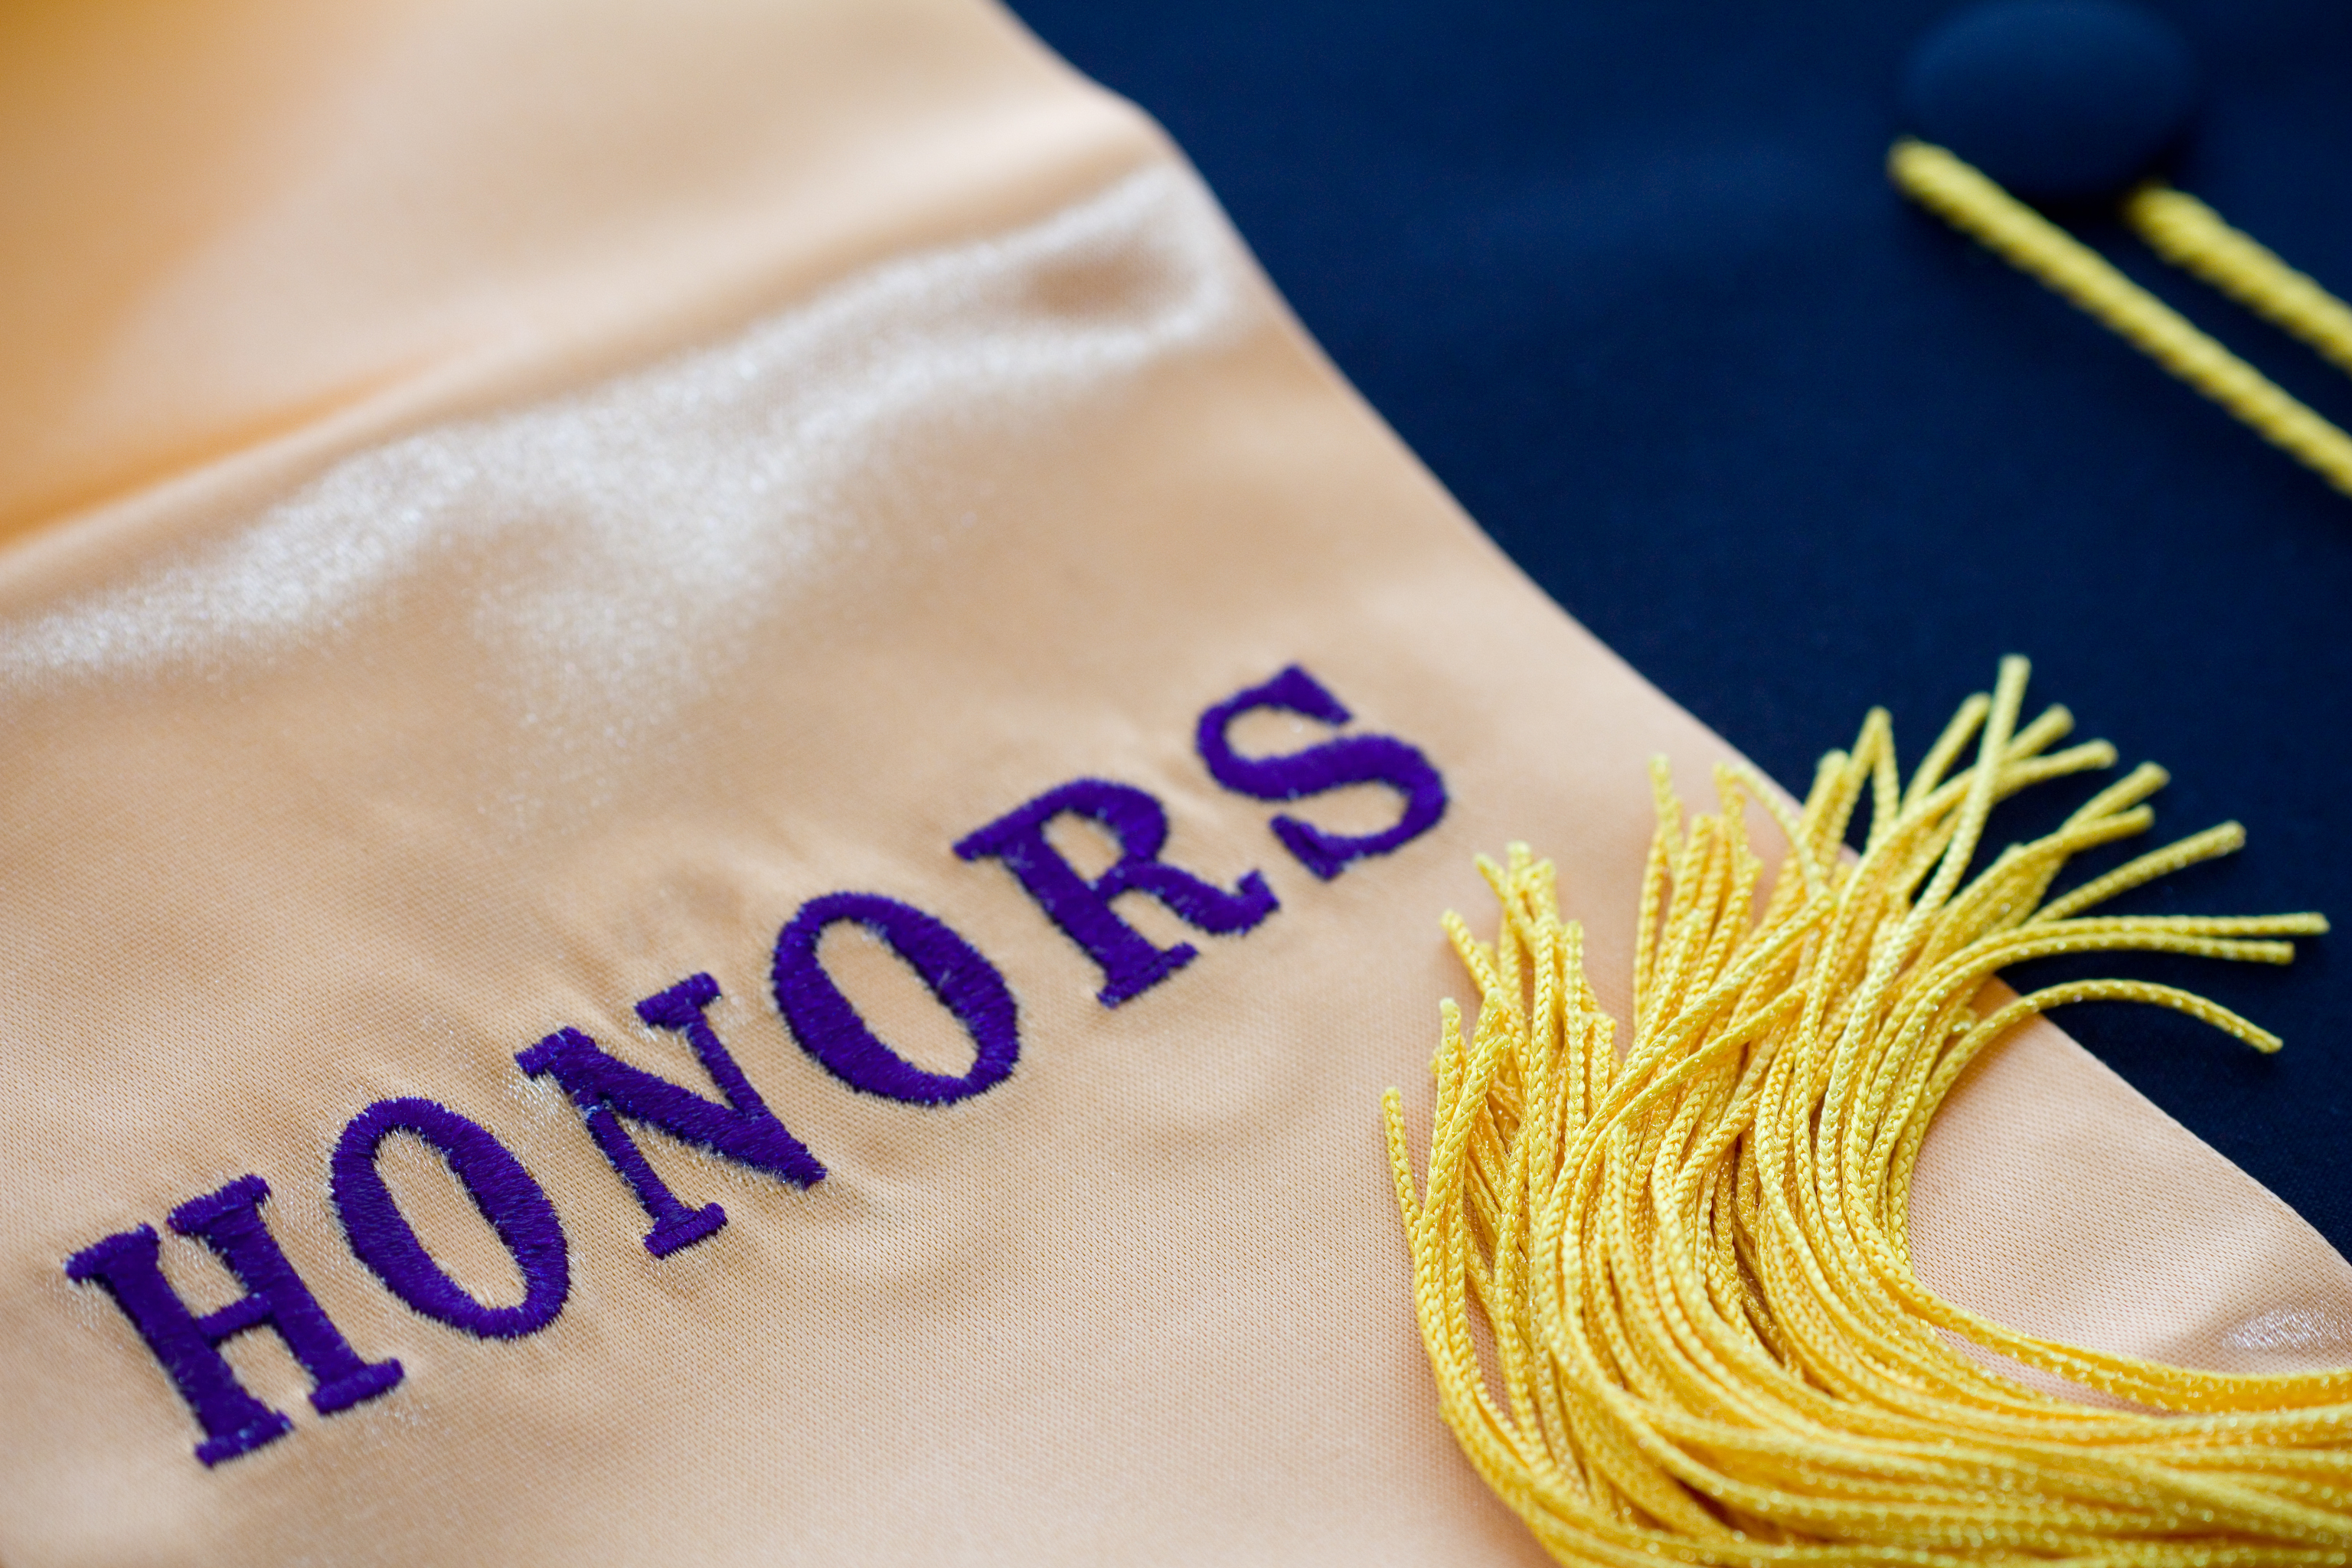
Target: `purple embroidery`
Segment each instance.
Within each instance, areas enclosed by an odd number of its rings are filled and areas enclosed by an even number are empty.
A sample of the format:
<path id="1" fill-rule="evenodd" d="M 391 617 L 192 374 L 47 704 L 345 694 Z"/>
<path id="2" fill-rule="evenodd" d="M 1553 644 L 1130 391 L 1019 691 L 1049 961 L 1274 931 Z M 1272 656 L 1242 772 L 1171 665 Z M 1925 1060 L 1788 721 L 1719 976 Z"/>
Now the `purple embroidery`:
<path id="1" fill-rule="evenodd" d="M 428 1099 L 409 1098 L 377 1101 L 349 1121 L 331 1159 L 331 1197 L 353 1252 L 402 1300 L 423 1315 L 483 1338 L 516 1338 L 542 1329 L 559 1315 L 570 1292 L 567 1245 L 554 1209 L 538 1182 L 487 1128 Z M 526 1288 L 522 1302 L 511 1307 L 486 1307 L 444 1271 L 427 1252 L 393 1198 L 378 1170 L 378 1150 L 386 1138 L 399 1132 L 412 1133 L 439 1152 L 518 1265 Z"/>
<path id="2" fill-rule="evenodd" d="M 704 1017 L 704 1010 L 721 994 L 716 981 L 700 973 L 637 1004 L 638 1016 L 650 1026 L 681 1032 L 727 1101 L 721 1105 L 612 1058 L 583 1031 L 564 1027 L 516 1058 L 527 1076 L 552 1075 L 573 1100 L 592 1137 L 654 1223 L 643 1244 L 656 1258 L 664 1258 L 707 1237 L 727 1224 L 726 1212 L 718 1203 L 690 1210 L 674 1194 L 620 1122 L 622 1116 L 803 1187 L 824 1180 L 825 1169 L 768 1109 Z"/>
<path id="3" fill-rule="evenodd" d="M 1016 1003 L 998 971 L 954 930 L 921 910 L 879 895 L 840 892 L 806 902 L 778 936 L 772 974 L 774 998 L 792 1032 L 808 1053 L 842 1081 L 861 1091 L 911 1103 L 946 1104 L 977 1095 L 1006 1079 L 1017 1061 L 1020 1048 Z M 825 931 L 842 921 L 854 921 L 884 942 L 900 960 L 912 968 L 971 1038 L 977 1049 L 972 1068 L 961 1078 L 931 1073 L 907 1060 L 875 1035 L 823 967 L 817 951 Z"/>
<path id="4" fill-rule="evenodd" d="M 1241 715 L 1264 709 L 1288 711 L 1337 726 L 1350 721 L 1350 712 L 1300 667 L 1292 665 L 1265 683 L 1241 691 L 1202 714 L 1197 730 L 1197 748 L 1214 780 L 1229 790 L 1266 801 L 1293 801 L 1352 784 L 1378 783 L 1396 790 L 1404 798 L 1404 811 L 1396 825 L 1378 834 L 1356 836 L 1329 833 L 1285 814 L 1273 818 L 1271 827 L 1291 854 L 1320 879 L 1331 879 L 1355 858 L 1392 852 L 1438 824 L 1449 803 L 1442 777 L 1420 750 L 1387 735 L 1360 735 L 1336 740 L 1276 758 L 1246 758 L 1234 752 L 1228 739 L 1230 727 Z"/>
<path id="5" fill-rule="evenodd" d="M 1098 1000 L 1115 1007 L 1171 975 L 1198 955 L 1189 943 L 1160 950 L 1127 923 L 1112 908 L 1113 900 L 1129 891 L 1151 895 L 1189 925 L 1215 934 L 1250 931 L 1278 907 L 1260 872 L 1247 872 L 1231 893 L 1157 858 L 1168 837 L 1167 814 L 1157 800 L 1140 788 L 1100 780 L 1082 779 L 1054 788 L 963 838 L 953 847 L 966 861 L 992 857 L 1003 861 L 1051 919 L 1088 953 L 1107 977 Z M 1083 816 L 1108 830 L 1121 847 L 1121 859 L 1092 882 L 1082 878 L 1045 837 L 1049 824 L 1067 814 Z"/>
<path id="6" fill-rule="evenodd" d="M 321 1415 L 333 1414 L 395 1388 L 404 1376 L 399 1362 L 363 1363 L 336 1329 L 268 1232 L 257 1211 L 270 1191 L 261 1177 L 247 1174 L 213 1194 L 182 1205 L 168 1216 L 173 1230 L 203 1240 L 248 1292 L 205 1316 L 196 1317 L 161 1272 L 158 1233 L 147 1225 L 110 1237 L 69 1258 L 65 1271 L 76 1283 L 95 1281 L 106 1289 L 156 1357 L 206 1434 L 194 1454 L 207 1468 L 261 1447 L 290 1432 L 290 1421 L 247 1393 L 216 1347 L 236 1335 L 265 1324 L 276 1330 L 315 1384 L 310 1401 Z"/>

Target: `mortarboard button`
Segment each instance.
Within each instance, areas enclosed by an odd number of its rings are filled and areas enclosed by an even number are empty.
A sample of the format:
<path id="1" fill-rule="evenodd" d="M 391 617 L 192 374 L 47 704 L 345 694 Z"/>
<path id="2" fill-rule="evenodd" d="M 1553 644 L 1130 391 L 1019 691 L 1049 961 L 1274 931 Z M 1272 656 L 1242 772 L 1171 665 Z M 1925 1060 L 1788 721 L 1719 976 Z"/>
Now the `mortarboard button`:
<path id="1" fill-rule="evenodd" d="M 2198 106 L 2199 77 L 2189 47 L 2165 20 L 2119 0 L 1996 0 L 1961 11 L 1931 30 L 1911 56 L 1903 82 L 1904 109 L 1920 135 L 1950 150 L 2020 196 L 2041 202 L 2067 203 L 2118 196 L 2177 144 Z"/>

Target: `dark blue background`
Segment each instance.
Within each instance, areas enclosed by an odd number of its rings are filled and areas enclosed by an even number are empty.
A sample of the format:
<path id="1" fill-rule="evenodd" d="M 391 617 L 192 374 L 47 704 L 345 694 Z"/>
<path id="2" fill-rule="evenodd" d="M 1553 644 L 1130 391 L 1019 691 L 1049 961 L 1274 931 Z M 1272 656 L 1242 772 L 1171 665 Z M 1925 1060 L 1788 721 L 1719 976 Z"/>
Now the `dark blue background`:
<path id="1" fill-rule="evenodd" d="M 2352 921 L 2345 606 L 2352 602 L 2352 504 L 2050 294 L 1901 202 L 1882 174 L 1902 61 L 1947 4 L 1847 0 L 1796 8 L 1695 1 L 1013 0 L 1019 14 L 1079 68 L 1151 110 L 1194 158 L 1309 330 L 1485 527 L 1567 609 L 1685 706 L 1792 786 L 1879 701 L 1912 759 L 2007 650 L 2036 659 L 2035 698 L 2068 703 L 2082 729 L 2175 773 L 2157 803 L 2166 839 L 2234 816 L 2250 829 L 2247 851 L 2126 900 L 2118 909 L 2237 913 L 2315 907 Z M 2336 1154 L 2352 1131 L 2352 1039 L 2333 938 L 2311 942 L 2287 970 L 2123 958 L 2091 966 L 2195 987 L 2287 1037 L 2275 1058 L 2153 1009 L 2074 1008 L 2060 1019 L 2105 1061 L 2352 1251 L 2352 1213 Z M 2190 0 L 2158 5 L 2196 45 L 2209 95 L 2178 180 L 2326 284 L 2352 290 L 2352 8 L 2328 0 Z M 2093 220 L 2077 230 L 2330 418 L 2352 426 L 2352 382 Z M 2043 829 L 2088 789 L 2037 810 L 2020 803 L 1995 830 Z M 2069 972 L 2048 964 L 2011 977 L 2035 985 Z"/>

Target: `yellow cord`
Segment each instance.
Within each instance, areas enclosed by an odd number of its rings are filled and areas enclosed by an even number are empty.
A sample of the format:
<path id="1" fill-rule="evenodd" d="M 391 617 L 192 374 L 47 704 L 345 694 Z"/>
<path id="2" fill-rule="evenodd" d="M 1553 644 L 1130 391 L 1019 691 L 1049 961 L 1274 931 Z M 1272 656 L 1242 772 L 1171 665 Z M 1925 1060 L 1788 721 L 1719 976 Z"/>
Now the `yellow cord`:
<path id="1" fill-rule="evenodd" d="M 2208 282 L 2302 340 L 2346 371 L 2352 372 L 2352 310 L 2250 237 L 2231 226 L 2207 205 L 2181 191 L 2153 184 L 2136 192 L 2124 205 L 2124 216 L 2160 256 Z"/>
<path id="2" fill-rule="evenodd" d="M 1927 1125 L 1968 1065 L 2025 1017 L 2078 1000 L 2133 1000 L 2184 1011 L 2264 1051 L 2279 1041 L 2221 1006 L 2165 985 L 2075 981 L 1977 1011 L 1986 984 L 2001 966 L 2053 953 L 2134 950 L 2284 963 L 2292 937 L 2326 929 L 2316 914 L 2235 919 L 2091 914 L 2098 900 L 2241 842 L 2234 824 L 2181 841 L 2053 901 L 2047 895 L 2071 856 L 2147 829 L 2162 770 L 2142 766 L 2093 799 L 2053 835 L 2005 851 L 1964 883 L 1992 805 L 2034 782 L 2113 763 L 2103 742 L 2052 751 L 2072 722 L 2058 708 L 2020 728 L 2026 665 L 2005 660 L 1993 694 L 1970 700 L 1906 785 L 1884 711 L 1872 712 L 1852 751 L 1830 753 L 1799 811 L 1748 770 L 1717 768 L 1720 814 L 1687 819 L 1655 763 L 1659 817 L 1642 895 L 1632 1041 L 1622 1054 L 1583 971 L 1581 927 L 1559 918 L 1552 866 L 1514 845 L 1504 866 L 1480 859 L 1502 913 L 1492 944 L 1448 914 L 1445 927 L 1481 994 L 1475 1026 L 1444 1004 L 1426 1175 L 1415 1184 L 1399 1092 L 1384 1101 L 1396 1195 L 1412 1259 L 1415 1309 L 1446 1419 L 1473 1464 L 1561 1563 L 1633 1565 L 2107 1563 L 2164 1568 L 2352 1561 L 2352 1371 L 2249 1376 L 2178 1368 L 2020 1334 L 1936 1296 L 1912 1271 L 1907 1194 Z M 2120 1409 L 2041 1393 L 1961 1352 L 1958 1339 L 2130 1403 Z M 1747 826 L 1751 804 L 1779 818 L 1790 846 L 1769 889 Z M 1871 826 L 1859 858 L 1842 853 L 1847 824 L 1867 798 Z"/>
<path id="3" fill-rule="evenodd" d="M 2298 401 L 2076 239 L 1947 150 L 1906 138 L 1889 153 L 1889 174 L 1901 190 L 2078 306 L 2347 495 L 2352 495 L 2352 437 Z M 2268 301 L 2258 307 L 2316 342 L 2339 330 L 2284 280 L 2298 279 L 2325 300 L 2325 294 L 2264 251 L 2276 274 L 2248 263 L 2247 250 L 2216 243 L 2218 235 L 2235 235 L 2215 216 L 2210 229 L 2182 219 L 2183 208 L 2158 200 L 2156 226 L 2169 236 L 2191 235 L 2183 256 L 2196 255 L 2230 290 Z"/>

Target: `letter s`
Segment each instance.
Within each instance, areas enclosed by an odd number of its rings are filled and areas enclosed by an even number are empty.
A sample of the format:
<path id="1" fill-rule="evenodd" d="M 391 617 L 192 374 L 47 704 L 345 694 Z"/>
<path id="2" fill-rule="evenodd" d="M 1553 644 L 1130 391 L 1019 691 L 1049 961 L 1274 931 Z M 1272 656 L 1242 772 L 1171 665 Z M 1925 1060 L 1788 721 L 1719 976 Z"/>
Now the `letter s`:
<path id="1" fill-rule="evenodd" d="M 1433 828 L 1444 816 L 1448 799 L 1442 777 L 1420 750 L 1391 736 L 1370 734 L 1344 737 L 1277 757 L 1252 758 L 1236 753 L 1228 740 L 1231 725 L 1246 713 L 1266 709 L 1291 712 L 1337 726 L 1350 721 L 1351 712 L 1301 668 L 1293 664 L 1262 685 L 1246 689 L 1205 710 L 1199 721 L 1195 743 L 1213 777 L 1226 789 L 1261 800 L 1293 801 L 1355 784 L 1380 784 L 1395 790 L 1405 801 L 1401 819 L 1382 832 L 1367 835 L 1338 835 L 1284 814 L 1272 819 L 1271 828 L 1292 855 L 1320 879 L 1331 879 L 1355 858 L 1391 852 Z"/>

